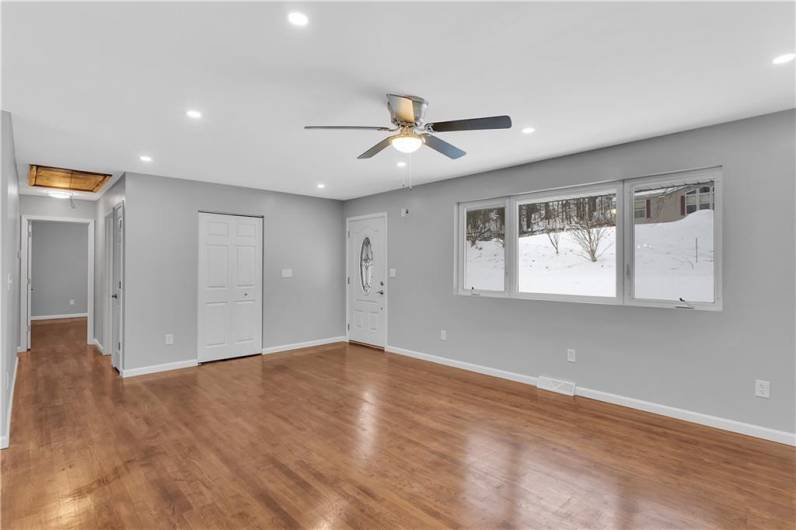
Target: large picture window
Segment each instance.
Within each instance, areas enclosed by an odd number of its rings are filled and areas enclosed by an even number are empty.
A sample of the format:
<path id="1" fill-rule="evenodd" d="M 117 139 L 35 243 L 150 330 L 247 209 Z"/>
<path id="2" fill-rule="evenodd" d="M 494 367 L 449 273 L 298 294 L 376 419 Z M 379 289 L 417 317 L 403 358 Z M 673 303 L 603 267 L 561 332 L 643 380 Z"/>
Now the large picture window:
<path id="1" fill-rule="evenodd" d="M 456 288 L 458 294 L 512 297 L 534 299 L 701 309 L 721 309 L 720 169 L 716 168 L 595 185 L 572 187 L 458 205 Z"/>
<path id="2" fill-rule="evenodd" d="M 616 262 L 616 236 L 617 200 L 616 189 L 576 193 L 534 196 L 517 199 L 518 238 L 517 245 L 518 293 L 531 293 L 615 298 L 617 293 Z"/>

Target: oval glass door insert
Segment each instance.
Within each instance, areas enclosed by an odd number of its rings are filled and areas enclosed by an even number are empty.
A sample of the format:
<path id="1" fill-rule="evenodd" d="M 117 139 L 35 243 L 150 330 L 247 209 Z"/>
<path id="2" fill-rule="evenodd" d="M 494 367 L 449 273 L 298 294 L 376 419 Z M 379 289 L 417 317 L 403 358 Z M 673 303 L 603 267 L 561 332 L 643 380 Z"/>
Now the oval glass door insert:
<path id="1" fill-rule="evenodd" d="M 373 278 L 373 253 L 371 243 L 369 237 L 365 237 L 362 243 L 360 254 L 360 273 L 361 287 L 365 294 L 369 294 L 372 290 Z"/>

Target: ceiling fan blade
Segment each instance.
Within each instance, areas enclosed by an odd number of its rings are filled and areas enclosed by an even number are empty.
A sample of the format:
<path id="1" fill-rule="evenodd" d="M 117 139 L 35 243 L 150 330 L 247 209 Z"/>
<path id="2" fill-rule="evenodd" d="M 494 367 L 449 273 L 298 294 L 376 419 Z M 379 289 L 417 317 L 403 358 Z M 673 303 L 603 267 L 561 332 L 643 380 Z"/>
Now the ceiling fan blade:
<path id="1" fill-rule="evenodd" d="M 506 129 L 511 128 L 512 124 L 511 118 L 506 115 L 480 118 L 455 120 L 431 123 L 428 125 L 433 132 L 445 132 L 474 130 L 497 129 Z"/>
<path id="2" fill-rule="evenodd" d="M 387 98 L 388 108 L 393 118 L 399 122 L 403 123 L 412 124 L 419 122 L 422 118 L 427 103 L 421 98 L 414 96 L 403 96 L 395 94 L 387 94 Z"/>
<path id="3" fill-rule="evenodd" d="M 311 126 L 305 126 L 304 129 L 320 129 L 343 130 L 367 130 L 386 131 L 390 131 L 394 130 L 387 127 L 371 126 Z"/>
<path id="4" fill-rule="evenodd" d="M 391 136 L 386 138 L 369 149 L 357 157 L 359 159 L 366 159 L 371 158 L 389 146 L 393 136 Z"/>
<path id="5" fill-rule="evenodd" d="M 443 140 L 429 134 L 424 134 L 422 135 L 425 145 L 452 159 L 456 159 L 460 158 L 466 154 L 466 152 Z"/>

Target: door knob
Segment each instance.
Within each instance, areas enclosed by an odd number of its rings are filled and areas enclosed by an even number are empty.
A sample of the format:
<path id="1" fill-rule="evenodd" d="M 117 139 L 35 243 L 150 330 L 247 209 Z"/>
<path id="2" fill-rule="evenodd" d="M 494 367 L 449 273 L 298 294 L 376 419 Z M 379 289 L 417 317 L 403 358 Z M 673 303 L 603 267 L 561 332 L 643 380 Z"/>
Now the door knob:
<path id="1" fill-rule="evenodd" d="M 118 295 L 117 294 L 113 294 L 112 293 L 111 298 L 116 299 L 118 299 Z"/>
<path id="2" fill-rule="evenodd" d="M 379 293 L 377 294 L 384 295 L 384 290 L 380 290 L 376 292 Z"/>

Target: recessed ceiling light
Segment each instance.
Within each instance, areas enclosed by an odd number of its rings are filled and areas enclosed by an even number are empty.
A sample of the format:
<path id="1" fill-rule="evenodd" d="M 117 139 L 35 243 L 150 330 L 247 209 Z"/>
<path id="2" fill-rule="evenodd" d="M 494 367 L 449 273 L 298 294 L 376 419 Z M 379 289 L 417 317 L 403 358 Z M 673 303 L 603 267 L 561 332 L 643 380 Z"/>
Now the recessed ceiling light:
<path id="1" fill-rule="evenodd" d="M 71 196 L 71 194 L 67 192 L 57 191 L 51 191 L 47 193 L 50 197 L 58 199 L 69 199 Z"/>
<path id="2" fill-rule="evenodd" d="M 308 15 L 301 12 L 296 11 L 288 13 L 288 20 L 292 25 L 302 27 L 307 25 L 309 21 Z"/>
<path id="3" fill-rule="evenodd" d="M 326 187 L 325 184 L 321 183 L 318 183 L 316 188 L 323 189 Z"/>
<path id="4" fill-rule="evenodd" d="M 395 165 L 400 168 L 406 167 L 407 163 L 404 161 L 400 161 Z"/>
<path id="5" fill-rule="evenodd" d="M 796 53 L 786 53 L 775 57 L 772 61 L 773 64 L 778 65 L 785 64 L 793 61 L 796 57 Z"/>
<path id="6" fill-rule="evenodd" d="M 186 116 L 192 119 L 197 119 L 197 120 L 202 118 L 202 114 L 199 110 L 190 109 L 186 111 Z"/>
<path id="7" fill-rule="evenodd" d="M 526 127 L 521 130 L 521 132 L 524 134 L 531 134 L 535 132 L 535 128 L 531 127 Z"/>
<path id="8" fill-rule="evenodd" d="M 151 156 L 147 155 L 140 155 L 139 158 L 142 162 L 150 162 L 153 160 Z"/>

